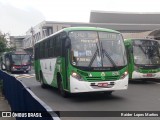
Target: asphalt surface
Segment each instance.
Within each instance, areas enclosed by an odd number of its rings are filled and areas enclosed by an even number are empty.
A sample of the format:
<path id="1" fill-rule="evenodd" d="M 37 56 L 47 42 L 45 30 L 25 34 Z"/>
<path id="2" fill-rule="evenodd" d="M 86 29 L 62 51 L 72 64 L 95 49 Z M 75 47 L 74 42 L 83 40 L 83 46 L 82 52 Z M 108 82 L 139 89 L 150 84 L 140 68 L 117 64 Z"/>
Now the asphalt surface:
<path id="1" fill-rule="evenodd" d="M 2 93 L 1 89 L 0 91 L 0 112 L 5 112 L 6 110 L 6 112 L 11 111 L 10 105 L 9 105 L 8 101 L 7 101 Z M 11 117 L 4 117 L 0 118 L 0 120 L 15 120 L 15 118 Z M 0 114 L 1 114 L 2 113 L 0 113 Z"/>
<path id="2" fill-rule="evenodd" d="M 57 89 L 56 89 L 49 87 L 46 89 L 41 88 L 40 83 L 36 81 L 34 75 L 34 71 L 32 71 L 28 74 L 19 74 L 17 75 L 17 79 L 21 80 L 26 86 L 30 87 L 31 90 L 42 100 L 54 110 L 52 111 L 106 111 L 156 111 L 160 111 L 160 83 L 154 82 L 148 82 L 136 81 L 129 83 L 129 87 L 128 90 L 122 91 L 117 91 L 113 92 L 111 96 L 108 96 L 103 93 L 82 94 L 77 94 L 72 96 L 68 98 L 64 98 L 58 93 Z M 65 120 L 115 120 L 160 120 L 160 117 L 102 117 L 82 117 L 76 116 L 78 117 L 63 117 L 60 119 Z"/>

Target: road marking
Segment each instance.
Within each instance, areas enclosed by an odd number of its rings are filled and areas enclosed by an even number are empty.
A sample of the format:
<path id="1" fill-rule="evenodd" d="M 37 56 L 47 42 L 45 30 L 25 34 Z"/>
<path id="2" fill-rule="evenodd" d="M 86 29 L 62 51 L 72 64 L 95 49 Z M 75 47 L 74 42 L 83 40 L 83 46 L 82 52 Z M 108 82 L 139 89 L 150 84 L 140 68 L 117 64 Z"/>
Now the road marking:
<path id="1" fill-rule="evenodd" d="M 16 78 L 31 78 L 35 77 L 35 74 L 11 74 Z"/>

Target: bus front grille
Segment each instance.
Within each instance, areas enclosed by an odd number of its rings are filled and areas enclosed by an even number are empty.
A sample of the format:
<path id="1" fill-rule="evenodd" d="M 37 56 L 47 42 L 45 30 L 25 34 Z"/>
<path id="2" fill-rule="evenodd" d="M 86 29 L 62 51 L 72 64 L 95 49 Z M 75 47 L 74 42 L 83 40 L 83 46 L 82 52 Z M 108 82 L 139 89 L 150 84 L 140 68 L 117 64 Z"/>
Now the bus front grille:
<path id="1" fill-rule="evenodd" d="M 106 76 L 105 78 L 99 77 L 86 77 L 86 80 L 89 81 L 101 81 L 99 80 L 104 81 L 113 81 L 118 79 L 118 77 L 112 76 Z"/>

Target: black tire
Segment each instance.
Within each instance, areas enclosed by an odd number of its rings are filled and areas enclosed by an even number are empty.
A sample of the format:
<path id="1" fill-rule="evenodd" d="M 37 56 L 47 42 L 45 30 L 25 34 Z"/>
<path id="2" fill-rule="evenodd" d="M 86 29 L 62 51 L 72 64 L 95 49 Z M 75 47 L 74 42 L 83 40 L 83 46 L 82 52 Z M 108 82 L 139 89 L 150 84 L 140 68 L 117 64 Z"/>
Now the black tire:
<path id="1" fill-rule="evenodd" d="M 44 80 L 42 72 L 40 74 L 40 81 L 41 87 L 45 89 L 46 87 L 47 89 L 47 85 L 45 83 L 44 85 Z"/>
<path id="2" fill-rule="evenodd" d="M 106 91 L 102 93 L 106 94 L 104 95 L 111 96 L 113 91 Z"/>
<path id="3" fill-rule="evenodd" d="M 62 84 L 62 80 L 60 76 L 59 75 L 57 79 L 58 81 L 58 88 L 59 92 L 61 95 L 62 96 L 65 98 L 69 97 L 69 95 L 64 89 Z"/>

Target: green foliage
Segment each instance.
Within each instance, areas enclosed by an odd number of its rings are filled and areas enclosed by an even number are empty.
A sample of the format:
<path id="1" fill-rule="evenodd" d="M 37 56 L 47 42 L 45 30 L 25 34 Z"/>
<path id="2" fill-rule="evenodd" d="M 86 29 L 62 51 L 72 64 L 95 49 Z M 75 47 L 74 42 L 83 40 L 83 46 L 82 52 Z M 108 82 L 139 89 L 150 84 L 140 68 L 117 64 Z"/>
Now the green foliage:
<path id="1" fill-rule="evenodd" d="M 6 48 L 5 52 L 6 51 L 7 52 L 11 51 L 15 51 L 16 49 L 16 47 L 9 47 L 11 48 Z"/>
<path id="2" fill-rule="evenodd" d="M 5 38 L 5 35 L 0 35 L 0 53 L 1 53 L 5 51 L 7 46 L 7 42 Z"/>
<path id="3" fill-rule="evenodd" d="M 0 31 L 0 56 L 2 52 L 4 52 L 15 51 L 16 49 L 16 47 L 7 47 L 7 42 L 6 38 L 5 38 L 7 34 L 2 34 Z"/>

